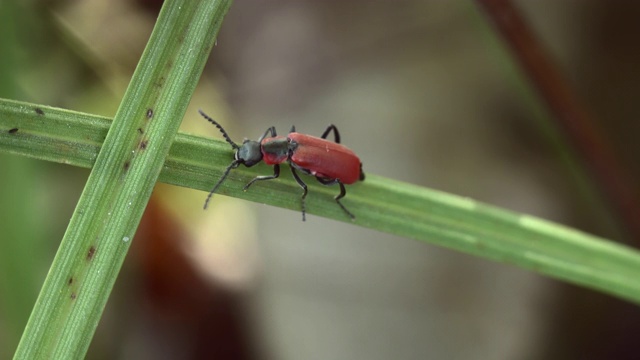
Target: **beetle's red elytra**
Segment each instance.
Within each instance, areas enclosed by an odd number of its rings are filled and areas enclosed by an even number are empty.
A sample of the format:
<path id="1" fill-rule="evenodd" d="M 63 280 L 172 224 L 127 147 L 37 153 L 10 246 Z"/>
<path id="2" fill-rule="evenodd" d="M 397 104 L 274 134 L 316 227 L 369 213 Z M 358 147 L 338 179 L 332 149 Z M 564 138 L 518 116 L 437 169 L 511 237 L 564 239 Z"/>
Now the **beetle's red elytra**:
<path id="1" fill-rule="evenodd" d="M 256 177 L 244 186 L 245 192 L 255 181 L 268 180 L 278 178 L 280 173 L 280 164 L 285 162 L 289 164 L 293 177 L 303 190 L 301 199 L 302 221 L 306 220 L 305 200 L 307 193 L 307 186 L 296 171 L 313 176 L 323 185 L 339 185 L 340 193 L 334 198 L 343 211 L 354 221 L 355 217 L 340 201 L 346 194 L 345 184 L 351 184 L 365 179 L 361 161 L 355 153 L 345 146 L 340 144 L 340 135 L 335 125 L 329 125 L 321 137 L 317 137 L 296 132 L 293 126 L 287 136 L 278 136 L 274 126 L 268 128 L 262 136 L 256 141 L 245 139 L 243 143 L 239 145 L 233 142 L 222 126 L 199 109 L 200 114 L 208 121 L 218 128 L 225 139 L 235 151 L 234 160 L 225 170 L 223 175 L 210 192 L 204 204 L 205 210 L 211 198 L 232 169 L 236 168 L 241 164 L 250 167 L 262 161 L 266 164 L 275 166 L 273 175 L 261 176 Z M 333 130 L 334 142 L 325 139 Z"/>

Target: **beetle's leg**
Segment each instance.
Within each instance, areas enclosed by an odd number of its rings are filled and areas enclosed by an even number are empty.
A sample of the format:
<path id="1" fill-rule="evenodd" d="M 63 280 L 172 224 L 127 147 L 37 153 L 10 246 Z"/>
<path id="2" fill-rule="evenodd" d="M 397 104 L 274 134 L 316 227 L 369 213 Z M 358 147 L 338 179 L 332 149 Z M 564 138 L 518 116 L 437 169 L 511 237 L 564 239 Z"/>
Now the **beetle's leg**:
<path id="1" fill-rule="evenodd" d="M 276 137 L 277 135 L 276 130 L 274 126 L 271 126 L 271 127 L 267 129 L 263 135 L 258 139 L 258 142 L 262 142 L 263 139 L 266 138 L 269 133 L 271 133 L 271 137 Z"/>
<path id="2" fill-rule="evenodd" d="M 335 143 L 340 143 L 340 135 L 336 126 L 332 124 L 328 126 L 328 127 L 322 135 L 321 138 L 325 140 L 331 131 L 332 129 L 334 132 L 334 139 Z"/>
<path id="3" fill-rule="evenodd" d="M 306 211 L 305 204 L 305 199 L 307 195 L 308 189 L 307 191 L 307 186 L 299 176 L 295 170 L 296 169 L 292 166 L 290 167 L 294 178 L 299 185 L 303 188 L 303 193 L 301 199 L 302 216 L 302 220 L 305 221 L 306 219 L 305 215 Z"/>
<path id="4" fill-rule="evenodd" d="M 226 178 L 231 170 L 238 167 L 240 163 L 238 160 L 235 160 L 226 168 L 222 176 L 209 193 L 204 204 L 204 209 L 206 210 L 213 194 L 215 193 L 218 188 Z"/>
<path id="5" fill-rule="evenodd" d="M 355 215 L 354 215 L 348 210 L 346 208 L 340 201 L 340 199 L 344 197 L 346 194 L 346 190 L 343 183 L 338 180 L 340 179 L 327 180 L 317 177 L 315 178 L 322 184 L 328 186 L 333 185 L 337 183 L 340 187 L 340 193 L 336 196 L 334 198 L 337 203 L 347 214 L 351 219 L 353 222 L 355 219 Z"/>
<path id="6" fill-rule="evenodd" d="M 254 182 L 264 180 L 269 180 L 278 178 L 279 176 L 280 171 L 279 164 L 275 164 L 274 167 L 274 173 L 273 175 L 265 176 L 259 176 L 255 178 L 248 183 L 244 186 L 243 191 L 247 191 L 247 190 Z"/>

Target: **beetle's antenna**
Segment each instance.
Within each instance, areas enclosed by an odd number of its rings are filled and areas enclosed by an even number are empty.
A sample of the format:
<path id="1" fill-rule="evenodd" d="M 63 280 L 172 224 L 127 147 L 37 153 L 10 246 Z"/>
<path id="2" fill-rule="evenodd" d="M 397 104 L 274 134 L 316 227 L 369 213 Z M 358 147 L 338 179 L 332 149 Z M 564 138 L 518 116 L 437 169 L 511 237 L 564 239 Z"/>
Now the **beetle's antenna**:
<path id="1" fill-rule="evenodd" d="M 198 112 L 208 121 L 218 128 L 227 142 L 231 145 L 234 150 L 240 149 L 239 148 L 239 146 L 234 142 L 231 139 L 227 133 L 223 128 L 223 127 L 210 117 L 201 110 L 199 108 Z"/>
<path id="2" fill-rule="evenodd" d="M 221 178 L 215 185 L 211 191 L 209 193 L 204 204 L 204 209 L 206 210 L 212 196 L 228 175 L 230 173 L 231 169 L 236 168 L 239 166 L 240 162 L 239 160 L 234 160 L 225 170 Z"/>

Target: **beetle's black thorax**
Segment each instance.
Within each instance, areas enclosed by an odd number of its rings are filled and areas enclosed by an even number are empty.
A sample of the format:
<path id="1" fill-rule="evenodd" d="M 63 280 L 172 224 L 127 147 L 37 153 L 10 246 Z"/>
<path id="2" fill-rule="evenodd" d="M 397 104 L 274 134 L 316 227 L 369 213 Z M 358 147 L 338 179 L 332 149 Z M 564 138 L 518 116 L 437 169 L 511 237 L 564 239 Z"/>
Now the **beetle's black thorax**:
<path id="1" fill-rule="evenodd" d="M 270 138 L 262 142 L 262 150 L 263 154 L 267 154 L 274 158 L 287 158 L 290 154 L 290 142 L 288 138 L 284 137 L 279 137 L 275 138 Z"/>

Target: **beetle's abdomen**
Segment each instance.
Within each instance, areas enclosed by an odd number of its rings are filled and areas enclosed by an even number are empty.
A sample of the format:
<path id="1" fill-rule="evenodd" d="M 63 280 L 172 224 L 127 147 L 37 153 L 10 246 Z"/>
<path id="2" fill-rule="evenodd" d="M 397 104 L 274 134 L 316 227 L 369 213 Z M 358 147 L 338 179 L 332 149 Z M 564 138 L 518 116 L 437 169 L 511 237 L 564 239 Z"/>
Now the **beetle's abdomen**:
<path id="1" fill-rule="evenodd" d="M 359 180 L 361 176 L 361 165 L 360 160 L 352 150 L 340 144 L 324 139 L 299 133 L 290 133 L 288 136 L 289 140 L 298 144 L 291 157 L 291 161 L 300 167 L 308 170 L 311 174 L 322 178 L 333 179 L 338 179 L 345 184 L 352 184 Z"/>

